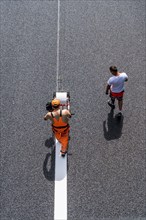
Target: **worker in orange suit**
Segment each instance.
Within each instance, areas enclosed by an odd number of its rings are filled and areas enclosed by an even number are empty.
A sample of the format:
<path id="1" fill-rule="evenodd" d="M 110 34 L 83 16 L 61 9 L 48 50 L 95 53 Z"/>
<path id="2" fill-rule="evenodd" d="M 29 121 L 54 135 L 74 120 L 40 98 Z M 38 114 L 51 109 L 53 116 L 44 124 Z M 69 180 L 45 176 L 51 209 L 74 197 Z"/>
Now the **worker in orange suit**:
<path id="1" fill-rule="evenodd" d="M 64 157 L 67 152 L 68 148 L 69 136 L 70 127 L 68 121 L 69 123 L 69 118 L 71 118 L 71 113 L 66 109 L 60 109 L 60 100 L 58 99 L 53 99 L 51 103 L 53 111 L 49 112 L 44 116 L 44 120 L 48 120 L 49 119 L 52 123 L 52 130 L 57 140 L 60 142 L 61 146 L 61 155 Z"/>

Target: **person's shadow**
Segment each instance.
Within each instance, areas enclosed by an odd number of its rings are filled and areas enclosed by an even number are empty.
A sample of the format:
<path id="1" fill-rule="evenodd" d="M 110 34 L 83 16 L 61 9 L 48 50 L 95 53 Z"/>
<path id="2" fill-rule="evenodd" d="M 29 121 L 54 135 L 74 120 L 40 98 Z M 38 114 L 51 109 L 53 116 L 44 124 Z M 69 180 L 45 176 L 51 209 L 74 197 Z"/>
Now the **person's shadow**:
<path id="1" fill-rule="evenodd" d="M 43 164 L 43 173 L 46 179 L 50 181 L 54 181 L 55 179 L 55 149 L 54 145 L 55 145 L 53 137 L 50 138 L 45 141 L 45 146 L 51 150 L 52 151 L 48 153 L 47 152 L 46 157 Z M 48 170 L 48 166 L 51 167 Z M 48 165 L 50 164 L 50 166 Z M 50 163 L 49 162 L 50 160 Z"/>
<path id="2" fill-rule="evenodd" d="M 106 119 L 103 123 L 103 126 L 104 136 L 106 140 L 120 139 L 118 138 L 120 138 L 122 134 L 123 122 L 124 119 L 123 114 L 119 119 L 116 115 L 114 118 L 114 111 L 111 109 L 110 113 L 108 115 L 107 122 L 106 124 Z"/>

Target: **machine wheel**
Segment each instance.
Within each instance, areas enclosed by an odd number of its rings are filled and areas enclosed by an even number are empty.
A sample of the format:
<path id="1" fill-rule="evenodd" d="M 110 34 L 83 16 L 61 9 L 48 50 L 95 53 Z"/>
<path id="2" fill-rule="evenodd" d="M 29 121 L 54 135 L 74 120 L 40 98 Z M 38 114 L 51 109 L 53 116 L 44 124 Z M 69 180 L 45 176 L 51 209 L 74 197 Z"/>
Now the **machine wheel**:
<path id="1" fill-rule="evenodd" d="M 56 96 L 56 92 L 53 92 L 53 100 Z"/>
<path id="2" fill-rule="evenodd" d="M 70 92 L 67 92 L 67 97 L 70 101 Z"/>

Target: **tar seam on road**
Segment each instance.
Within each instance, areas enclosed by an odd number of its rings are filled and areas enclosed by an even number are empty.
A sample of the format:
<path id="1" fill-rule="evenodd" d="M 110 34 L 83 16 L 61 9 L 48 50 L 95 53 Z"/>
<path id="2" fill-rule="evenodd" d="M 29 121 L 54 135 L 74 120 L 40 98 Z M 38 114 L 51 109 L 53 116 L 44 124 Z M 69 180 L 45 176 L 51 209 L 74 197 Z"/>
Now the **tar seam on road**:
<path id="1" fill-rule="evenodd" d="M 56 91 L 60 90 L 59 89 L 59 45 L 60 41 L 59 43 L 60 37 L 60 0 L 58 0 L 58 13 L 57 28 L 57 62 L 56 77 Z"/>

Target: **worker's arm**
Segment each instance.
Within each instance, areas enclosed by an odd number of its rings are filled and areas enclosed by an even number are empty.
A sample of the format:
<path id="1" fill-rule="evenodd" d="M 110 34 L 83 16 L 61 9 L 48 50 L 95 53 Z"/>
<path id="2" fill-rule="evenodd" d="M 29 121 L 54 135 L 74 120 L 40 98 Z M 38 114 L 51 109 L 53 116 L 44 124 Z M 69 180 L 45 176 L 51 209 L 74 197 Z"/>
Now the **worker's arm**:
<path id="1" fill-rule="evenodd" d="M 124 74 L 125 82 L 129 81 L 128 80 L 128 76 L 125 72 Z"/>
<path id="2" fill-rule="evenodd" d="M 111 86 L 108 84 L 107 84 L 106 89 L 106 93 L 108 96 L 108 92 Z"/>
<path id="3" fill-rule="evenodd" d="M 68 112 L 68 117 L 71 118 L 72 116 L 70 112 L 68 110 L 69 114 Z"/>
<path id="4" fill-rule="evenodd" d="M 72 117 L 72 116 L 69 110 L 65 109 L 67 110 L 63 110 L 65 111 L 65 115 L 67 115 L 69 119 L 70 118 Z"/>
<path id="5" fill-rule="evenodd" d="M 47 120 L 52 118 L 51 115 L 51 113 L 49 112 L 44 116 L 44 120 Z"/>

